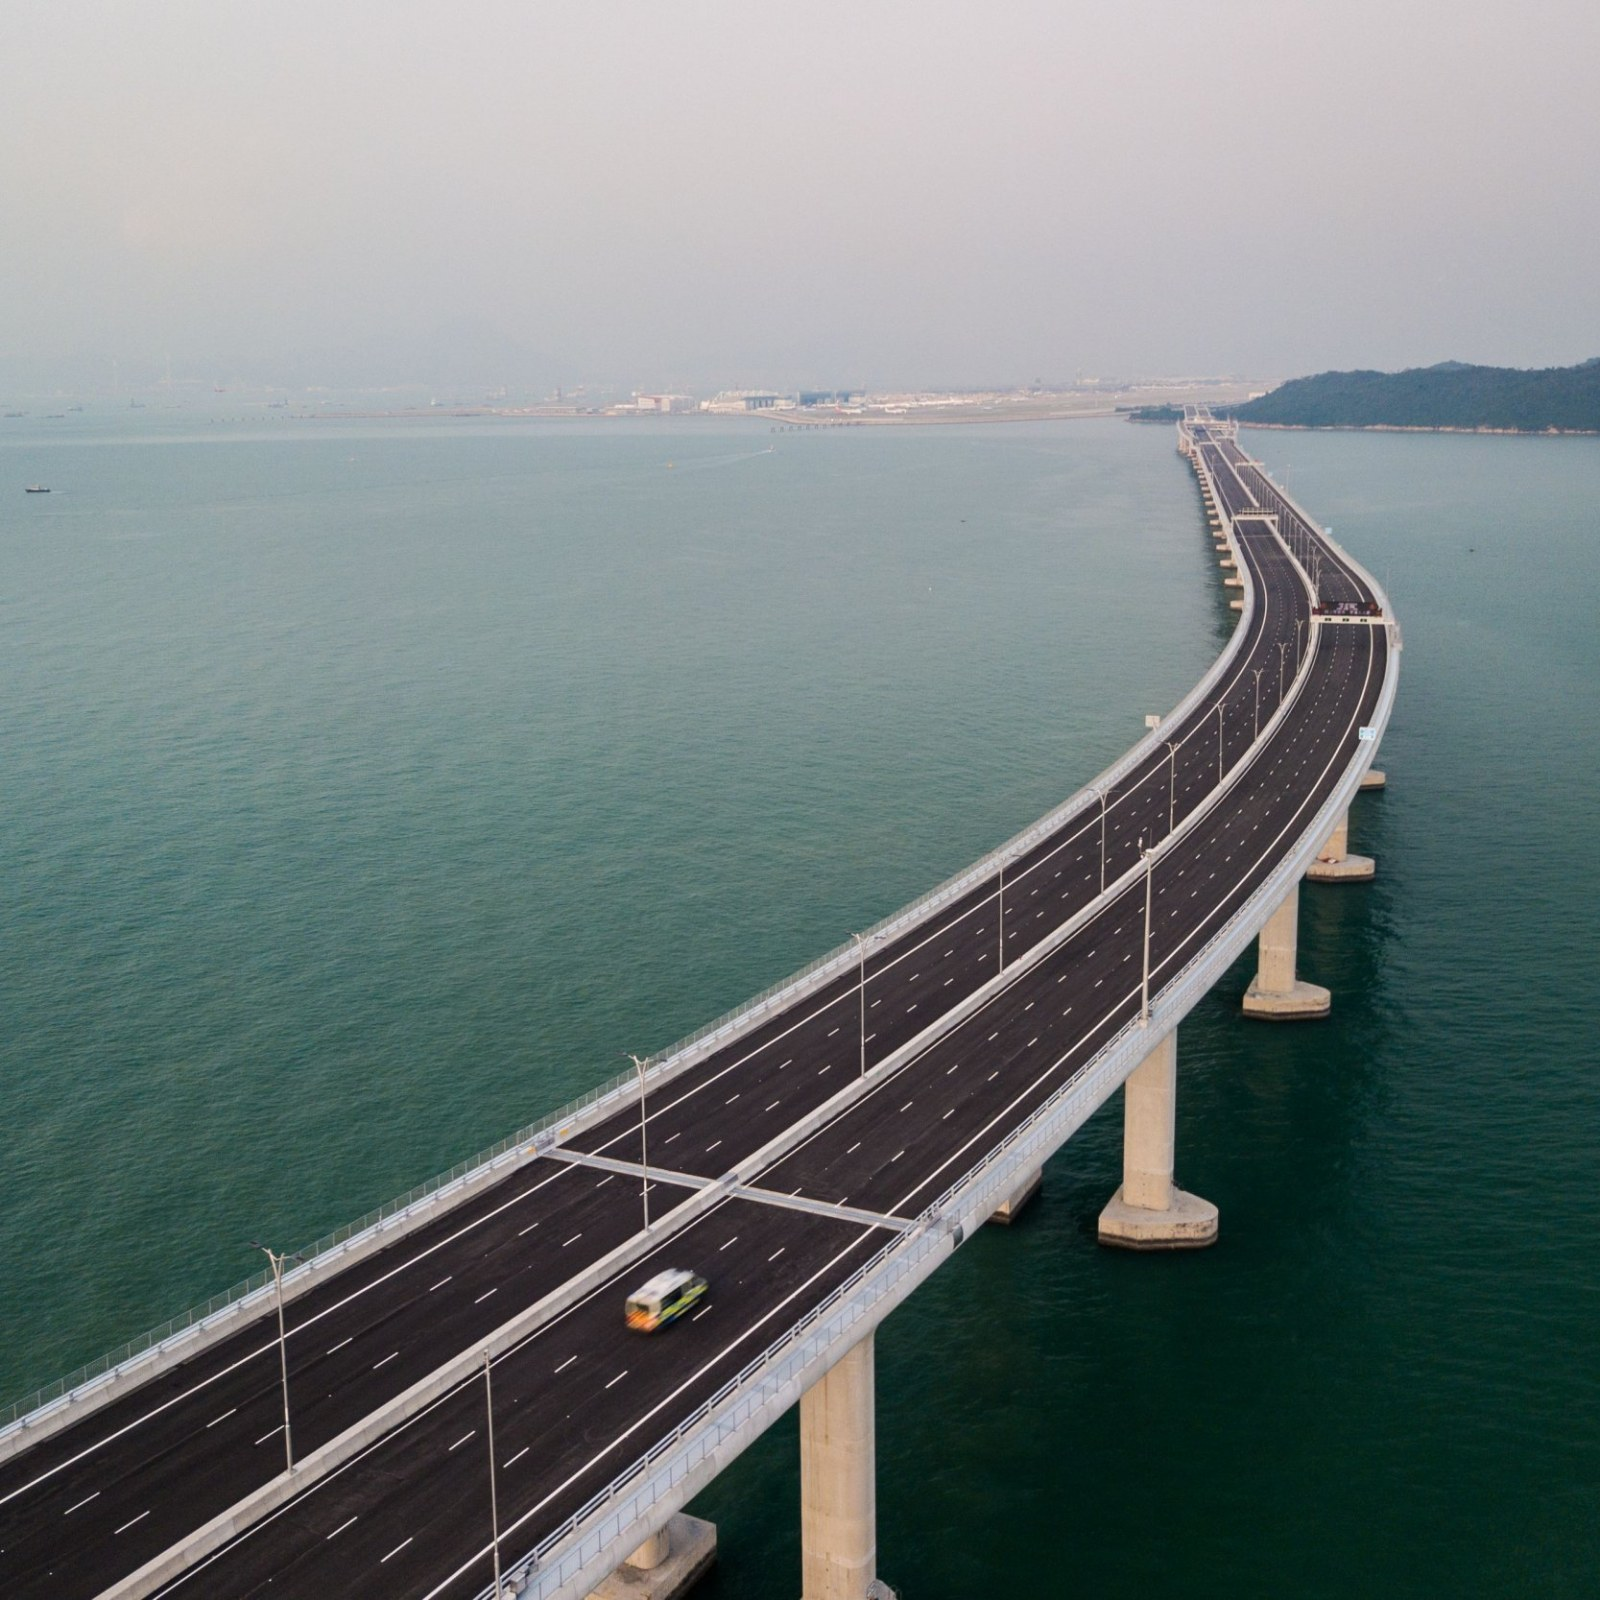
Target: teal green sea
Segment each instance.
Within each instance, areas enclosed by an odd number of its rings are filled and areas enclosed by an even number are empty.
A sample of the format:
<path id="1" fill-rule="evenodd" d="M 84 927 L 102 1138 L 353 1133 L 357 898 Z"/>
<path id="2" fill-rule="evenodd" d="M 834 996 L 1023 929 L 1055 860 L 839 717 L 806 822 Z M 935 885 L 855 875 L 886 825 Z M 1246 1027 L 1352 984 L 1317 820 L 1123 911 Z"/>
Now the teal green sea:
<path id="1" fill-rule="evenodd" d="M 616 1072 L 622 1051 L 658 1049 L 933 885 L 1087 780 L 1198 678 L 1232 626 L 1193 485 L 1168 429 L 1104 422 L 772 435 L 762 423 L 232 422 L 156 411 L 0 422 L 0 1397 L 20 1394 L 253 1270 L 250 1237 L 300 1245 Z M 1301 968 L 1336 996 L 1328 1022 L 1273 1030 L 1238 1017 L 1244 962 L 1181 1029 L 1178 1178 L 1221 1207 L 1219 1247 L 1168 1261 L 1100 1251 L 1092 1223 L 1118 1179 L 1120 1114 L 1114 1102 L 1058 1156 L 1022 1226 L 984 1232 L 885 1326 L 879 1342 L 880 1572 L 909 1600 L 1000 1592 L 1118 1596 L 1591 1595 L 1600 1591 L 1600 1022 L 1596 988 L 1600 710 L 1600 441 L 1256 432 L 1246 441 L 1389 587 L 1406 633 L 1400 700 L 1381 757 L 1392 787 L 1355 804 L 1352 846 L 1379 859 L 1375 884 L 1304 891 Z M 800 1580 L 793 1420 L 771 1432 L 700 1499 L 722 1532 L 712 1600 L 792 1600 Z"/>

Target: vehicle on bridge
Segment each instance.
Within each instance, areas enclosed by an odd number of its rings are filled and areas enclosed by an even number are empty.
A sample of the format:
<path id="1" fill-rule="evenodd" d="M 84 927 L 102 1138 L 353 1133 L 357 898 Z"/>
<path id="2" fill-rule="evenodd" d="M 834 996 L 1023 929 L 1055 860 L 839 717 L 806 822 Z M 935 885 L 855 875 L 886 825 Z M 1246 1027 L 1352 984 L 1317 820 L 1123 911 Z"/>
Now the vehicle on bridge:
<path id="1" fill-rule="evenodd" d="M 666 1269 L 645 1282 L 628 1297 L 626 1304 L 626 1322 L 630 1328 L 644 1332 L 654 1332 L 689 1311 L 708 1291 L 707 1279 L 685 1269 Z"/>

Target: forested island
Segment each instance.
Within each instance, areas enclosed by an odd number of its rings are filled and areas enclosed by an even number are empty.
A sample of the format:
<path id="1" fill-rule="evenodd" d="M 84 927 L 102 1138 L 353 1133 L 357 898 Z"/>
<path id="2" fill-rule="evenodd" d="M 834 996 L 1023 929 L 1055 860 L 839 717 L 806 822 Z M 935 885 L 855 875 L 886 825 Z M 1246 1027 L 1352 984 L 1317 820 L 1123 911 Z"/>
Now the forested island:
<path id="1" fill-rule="evenodd" d="M 1522 370 L 1450 362 L 1394 373 L 1371 371 L 1332 371 L 1290 381 L 1231 410 L 1241 422 L 1294 427 L 1323 427 L 1479 430 L 1515 432 L 1600 432 L 1600 357 L 1572 367 Z"/>

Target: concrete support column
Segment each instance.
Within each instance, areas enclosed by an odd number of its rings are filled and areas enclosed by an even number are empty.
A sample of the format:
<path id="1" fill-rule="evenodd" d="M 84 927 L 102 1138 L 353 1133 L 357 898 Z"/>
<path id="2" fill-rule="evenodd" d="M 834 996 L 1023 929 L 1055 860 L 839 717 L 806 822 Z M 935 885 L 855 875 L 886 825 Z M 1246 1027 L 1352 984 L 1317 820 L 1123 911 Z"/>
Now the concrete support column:
<path id="1" fill-rule="evenodd" d="M 869 1333 L 803 1395 L 800 1404 L 802 1600 L 866 1600 L 888 1593 L 876 1580 L 874 1333 Z"/>
<path id="2" fill-rule="evenodd" d="M 1342 814 L 1315 861 L 1307 871 L 1306 878 L 1316 882 L 1354 882 L 1371 880 L 1375 873 L 1375 863 L 1371 858 L 1349 854 L 1348 849 L 1348 810 Z"/>
<path id="3" fill-rule="evenodd" d="M 1103 1244 L 1132 1249 L 1166 1249 L 1203 1247 L 1215 1242 L 1218 1226 L 1217 1206 L 1177 1188 L 1174 1182 L 1176 1079 L 1176 1032 L 1155 1046 L 1124 1083 L 1124 1182 L 1099 1216 L 1098 1237 Z"/>
<path id="4" fill-rule="evenodd" d="M 1386 787 L 1386 772 L 1372 767 L 1363 777 L 1359 786 L 1360 791 L 1380 790 Z"/>
<path id="5" fill-rule="evenodd" d="M 1280 906 L 1263 925 L 1258 939 L 1258 973 L 1247 989 L 1243 1004 L 1244 1014 L 1272 1020 L 1296 1020 L 1326 1016 L 1332 1007 L 1329 990 L 1296 979 L 1299 892 L 1298 881 Z"/>
<path id="6" fill-rule="evenodd" d="M 989 1222 L 1008 1226 L 1016 1220 L 1019 1213 L 1037 1194 L 1042 1184 L 1042 1169 L 1036 1169 L 1021 1180 L 1017 1186 L 988 1219 Z"/>
<path id="7" fill-rule="evenodd" d="M 678 1600 L 708 1571 L 716 1558 L 717 1540 L 715 1524 L 679 1512 L 631 1553 L 624 1565 L 593 1590 L 588 1600 Z"/>

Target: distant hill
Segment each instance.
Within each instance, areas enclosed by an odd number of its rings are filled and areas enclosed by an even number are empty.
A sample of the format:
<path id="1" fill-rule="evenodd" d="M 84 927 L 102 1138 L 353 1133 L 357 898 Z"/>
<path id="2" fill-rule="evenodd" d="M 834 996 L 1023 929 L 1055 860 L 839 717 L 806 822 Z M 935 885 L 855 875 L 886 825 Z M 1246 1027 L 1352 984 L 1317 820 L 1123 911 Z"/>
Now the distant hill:
<path id="1" fill-rule="evenodd" d="M 1240 421 L 1306 427 L 1365 427 L 1483 429 L 1529 432 L 1560 431 L 1600 432 L 1600 357 L 1573 367 L 1528 370 L 1470 365 L 1452 361 L 1396 373 L 1369 371 L 1328 372 L 1293 380 L 1232 410 Z"/>

